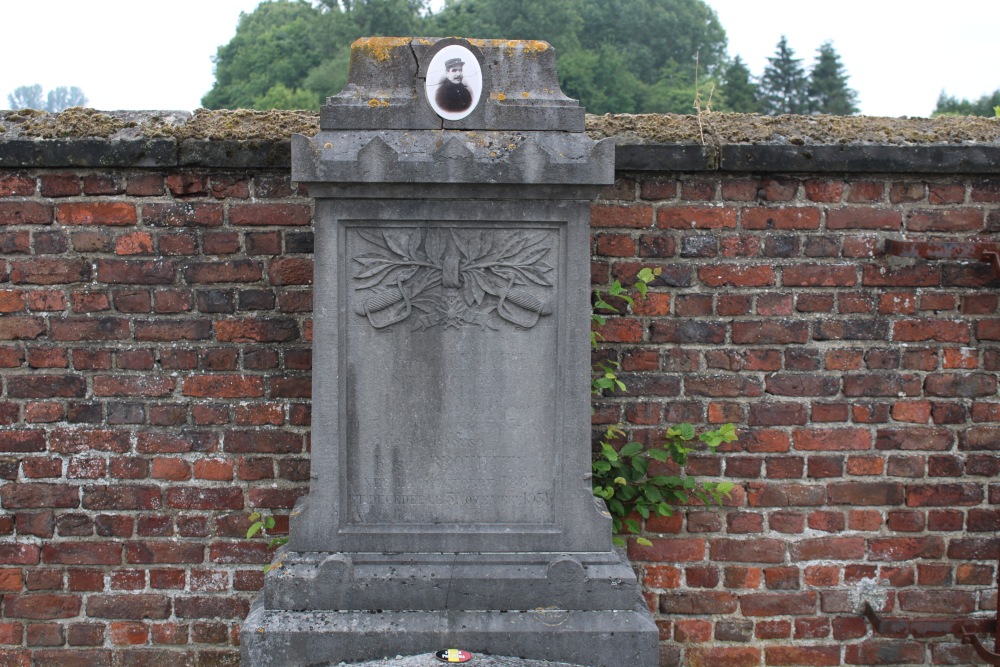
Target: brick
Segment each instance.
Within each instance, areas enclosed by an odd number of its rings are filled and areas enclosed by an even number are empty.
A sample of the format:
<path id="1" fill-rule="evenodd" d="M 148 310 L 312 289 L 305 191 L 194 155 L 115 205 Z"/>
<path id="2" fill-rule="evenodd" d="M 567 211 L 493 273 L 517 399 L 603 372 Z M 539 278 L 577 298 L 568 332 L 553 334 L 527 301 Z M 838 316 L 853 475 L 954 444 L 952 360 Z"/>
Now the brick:
<path id="1" fill-rule="evenodd" d="M 944 451 L 950 449 L 954 442 L 954 435 L 952 431 L 942 428 L 907 427 L 903 429 L 878 429 L 875 448 L 879 450 L 937 451 Z M 929 405 L 927 410 L 929 414 Z"/>
<path id="2" fill-rule="evenodd" d="M 766 563 L 780 563 L 785 560 L 786 546 L 782 540 L 763 538 L 754 538 L 752 539 L 720 539 L 712 540 L 710 544 L 710 559 L 714 561 L 733 562 Z"/>
<path id="3" fill-rule="evenodd" d="M 171 610 L 170 598 L 164 595 L 152 594 L 113 594 L 109 595 L 90 595 L 87 604 L 87 615 L 93 618 L 124 619 L 164 619 L 170 616 Z"/>
<path id="4" fill-rule="evenodd" d="M 781 321 L 777 320 L 760 322 L 746 321 L 737 321 L 732 323 L 732 343 L 740 345 L 793 344 L 802 344 L 808 340 L 808 323 L 799 321 Z"/>
<path id="5" fill-rule="evenodd" d="M 651 539 L 652 545 L 648 546 L 640 545 L 633 540 L 629 540 L 628 547 L 629 556 L 634 560 L 662 562 L 683 562 L 700 561 L 704 559 L 706 546 L 704 539 L 698 538 L 683 539 L 668 538 L 664 539 Z"/>
<path id="6" fill-rule="evenodd" d="M 742 228 L 752 230 L 814 230 L 819 228 L 821 218 L 819 209 L 810 207 L 784 207 L 780 208 L 744 208 L 741 214 Z"/>
<path id="7" fill-rule="evenodd" d="M 239 487 L 219 488 L 175 487 L 167 489 L 166 496 L 167 507 L 181 509 L 220 510 L 236 510 L 243 509 L 244 505 L 243 492 Z"/>
<path id="8" fill-rule="evenodd" d="M 136 225 L 137 217 L 135 205 L 125 202 L 75 202 L 59 204 L 56 208 L 56 220 L 60 223 L 66 225 L 93 225 L 126 226 Z"/>
<path id="9" fill-rule="evenodd" d="M 252 204 L 250 205 L 235 205 L 230 208 L 229 217 L 232 226 L 296 226 L 309 225 L 311 221 L 311 212 L 309 204 Z"/>
<path id="10" fill-rule="evenodd" d="M 134 232 L 136 233 L 126 234 L 117 238 L 115 244 L 115 254 L 120 255 L 147 255 L 153 253 L 153 237 L 147 232 Z"/>
<path id="11" fill-rule="evenodd" d="M 124 554 L 126 563 L 144 564 L 178 564 L 201 563 L 204 559 L 204 546 L 198 542 L 188 543 L 180 543 L 171 541 L 163 542 L 149 541 L 147 542 L 130 542 L 125 545 Z"/>
<path id="12" fill-rule="evenodd" d="M 943 484 L 937 483 L 926 485 L 907 485 L 906 490 L 906 505 L 913 507 L 927 507 L 934 506 L 941 507 L 979 505 L 983 499 L 983 490 L 981 486 L 976 484 Z"/>
<path id="13" fill-rule="evenodd" d="M 854 229 L 891 230 L 902 231 L 902 214 L 896 210 L 859 207 L 846 207 L 828 210 L 826 214 L 826 227 L 831 230 Z"/>
<path id="14" fill-rule="evenodd" d="M 857 271 L 855 265 L 817 264 L 802 264 L 804 265 L 788 266 L 782 268 L 782 284 L 786 286 L 811 287 L 826 287 L 835 286 L 840 287 L 853 286 L 857 284 Z"/>
<path id="15" fill-rule="evenodd" d="M 155 431 L 141 432 L 137 434 L 136 451 L 140 453 L 149 454 L 200 452 L 208 452 L 216 450 L 220 441 L 217 434 L 205 431 L 174 430 L 169 432 Z"/>
<path id="16" fill-rule="evenodd" d="M 0 452 L 19 453 L 44 452 L 46 448 L 45 441 L 45 432 L 40 430 L 31 430 L 19 429 L 14 431 L 4 430 L 0 431 Z"/>
<path id="17" fill-rule="evenodd" d="M 36 193 L 36 181 L 35 177 L 20 173 L 5 173 L 0 175 L 0 197 L 23 196 L 30 196 Z"/>
<path id="18" fill-rule="evenodd" d="M 726 330 L 726 325 L 707 322 L 702 322 L 692 319 L 683 320 L 659 320 L 652 323 L 650 331 L 650 341 L 656 343 L 690 343 L 721 344 L 725 342 Z"/>
<path id="19" fill-rule="evenodd" d="M 765 661 L 767 665 L 782 666 L 792 665 L 797 666 L 836 666 L 841 664 L 840 656 L 841 652 L 839 645 L 821 646 L 804 646 L 769 646 L 765 648 Z"/>
<path id="20" fill-rule="evenodd" d="M 299 331 L 297 323 L 292 319 L 276 318 L 278 319 L 235 319 L 219 321 L 215 323 L 216 336 L 220 342 L 287 342 L 299 339 Z"/>
<path id="21" fill-rule="evenodd" d="M 175 281 L 176 267 L 172 260 L 134 260 L 100 259 L 97 263 L 97 280 L 102 283 L 115 284 L 144 285 L 154 285 L 171 284 Z"/>
<path id="22" fill-rule="evenodd" d="M 41 555 L 44 562 L 50 564 L 83 565 L 120 565 L 122 556 L 122 545 L 112 542 L 61 542 L 46 544 L 42 549 Z"/>
<path id="23" fill-rule="evenodd" d="M 187 226 L 216 227 L 222 225 L 224 209 L 222 204 L 185 202 L 173 204 L 155 204 L 149 203 L 143 204 L 143 219 L 147 224 L 155 226 Z"/>
<path id="24" fill-rule="evenodd" d="M 971 398 L 995 395 L 997 391 L 997 380 L 995 374 L 981 373 L 950 373 L 928 375 L 925 384 L 925 390 L 930 396 Z"/>
<path id="25" fill-rule="evenodd" d="M 187 396 L 221 398 L 259 397 L 264 395 L 264 379 L 259 376 L 233 375 L 205 375 L 201 376 L 191 376 L 184 379 L 182 390 L 183 395 Z"/>
<path id="26" fill-rule="evenodd" d="M 52 319 L 50 338 L 57 341 L 86 341 L 109 340 L 125 340 L 131 337 L 128 320 L 116 317 L 62 317 Z"/>
<path id="27" fill-rule="evenodd" d="M 677 206 L 658 209 L 656 216 L 656 225 L 661 229 L 706 229 L 735 228 L 737 224 L 737 209 L 709 206 Z"/>
<path id="28" fill-rule="evenodd" d="M 967 322 L 941 319 L 923 318 L 924 319 L 902 320 L 894 322 L 892 332 L 893 340 L 904 342 L 935 341 L 935 342 L 968 343 L 971 339 L 971 325 Z"/>
<path id="29" fill-rule="evenodd" d="M 885 373 L 873 373 L 869 374 L 852 374 L 843 376 L 843 392 L 846 397 L 883 397 L 918 396 L 921 392 L 921 383 L 919 377 L 909 374 Z"/>
<path id="30" fill-rule="evenodd" d="M 735 646 L 700 646 L 687 649 L 688 665 L 724 665 L 728 667 L 756 667 L 761 664 L 762 657 L 760 648 Z"/>
<path id="31" fill-rule="evenodd" d="M 0 226 L 11 225 L 47 225 L 52 223 L 53 217 L 53 209 L 51 205 L 30 201 L 22 201 L 18 202 L 0 202 Z"/>
<path id="32" fill-rule="evenodd" d="M 659 609 L 661 613 L 668 614 L 698 615 L 721 614 L 730 614 L 736 611 L 738 603 L 738 597 L 730 592 L 714 591 L 685 591 L 676 593 L 663 593 L 659 595 Z"/>
<path id="33" fill-rule="evenodd" d="M 161 397 L 170 395 L 175 387 L 175 380 L 167 376 L 151 376 L 147 375 L 135 376 L 115 376 L 103 375 L 93 377 L 93 386 L 94 396 L 124 396 Z"/>
<path id="34" fill-rule="evenodd" d="M 914 266 L 907 266 L 896 268 L 877 265 L 865 265 L 862 270 L 862 284 L 866 286 L 899 288 L 904 287 L 925 287 L 936 286 L 941 283 L 940 267 L 929 263 L 922 263 Z"/>
<path id="35" fill-rule="evenodd" d="M 978 231 L 984 229 L 984 218 L 982 209 L 970 208 L 957 208 L 940 210 L 926 209 L 917 209 L 907 213 L 906 226 L 909 231 L 918 232 L 959 232 Z"/>
<path id="36" fill-rule="evenodd" d="M 33 620 L 47 620 L 63 618 L 72 618 L 79 615 L 82 605 L 80 596 L 60 594 L 8 594 L 4 596 L 5 618 L 21 618 Z"/>
<path id="37" fill-rule="evenodd" d="M 50 432 L 50 450 L 62 454 L 77 454 L 91 450 L 121 453 L 128 452 L 130 448 L 130 433 L 106 429 L 74 428 L 60 428 Z"/>
<path id="38" fill-rule="evenodd" d="M 89 281 L 91 275 L 89 263 L 81 259 L 36 259 L 11 261 L 10 281 L 15 284 L 50 285 L 67 284 Z"/>
<path id="39" fill-rule="evenodd" d="M 203 340 L 212 337 L 212 321 L 207 319 L 175 319 L 167 320 L 138 320 L 134 322 L 135 332 L 135 339 L 139 341 L 160 342 L 173 342 L 181 340 Z"/>
<path id="40" fill-rule="evenodd" d="M 776 276 L 773 266 L 758 266 L 738 264 L 736 265 L 721 265 L 702 267 L 698 269 L 698 278 L 705 285 L 711 287 L 731 286 L 736 287 L 751 287 L 770 286 L 776 284 Z"/>
<path id="41" fill-rule="evenodd" d="M 204 262 L 193 262 L 185 268 L 183 273 L 185 281 L 194 284 L 209 283 L 258 282 L 263 276 L 263 264 L 259 260 L 241 260 L 216 261 Z"/>
<path id="42" fill-rule="evenodd" d="M 741 609 L 744 616 L 773 616 L 796 615 L 811 615 L 816 613 L 818 597 L 816 592 L 809 592 L 797 593 L 753 593 L 741 595 L 740 600 Z"/>
<path id="43" fill-rule="evenodd" d="M 6 509 L 64 508 L 74 508 L 79 506 L 80 502 L 78 487 L 54 483 L 8 483 L 0 488 L 0 500 Z"/>
<path id="44" fill-rule="evenodd" d="M 872 560 L 905 561 L 920 558 L 934 559 L 942 557 L 945 553 L 945 544 L 944 539 L 938 536 L 928 537 L 900 537 L 876 538 L 869 541 L 870 556 Z"/>
<path id="45" fill-rule="evenodd" d="M 905 498 L 904 488 L 902 484 L 894 482 L 845 482 L 830 484 L 827 490 L 830 505 L 860 505 L 864 506 L 893 505 L 902 505 Z"/>
<path id="46" fill-rule="evenodd" d="M 228 596 L 192 596 L 176 598 L 174 603 L 175 613 L 178 618 L 226 618 L 242 620 L 249 612 L 249 602 L 245 599 Z"/>
<path id="47" fill-rule="evenodd" d="M 159 487 L 138 485 L 116 485 L 112 486 L 94 485 L 83 488 L 83 508 L 93 510 L 111 510 L 115 511 L 130 510 L 153 510 L 162 508 L 162 497 Z"/>
<path id="48" fill-rule="evenodd" d="M 866 546 L 864 538 L 856 537 L 829 537 L 802 540 L 791 544 L 789 548 L 791 557 L 795 561 L 820 560 L 862 560 L 865 556 Z"/>
<path id="49" fill-rule="evenodd" d="M 21 543 L 23 544 L 0 544 L 0 561 L 5 565 L 21 565 L 34 566 L 39 563 L 40 555 L 40 550 L 38 546 L 31 544 Z M 20 590 L 20 585 L 18 585 L 16 590 Z"/>
<path id="50" fill-rule="evenodd" d="M 268 274 L 271 285 L 309 285 L 313 283 L 313 263 L 312 259 L 289 257 L 281 257 L 272 260 L 269 265 Z M 634 246 L 632 250 L 627 256 L 634 254 Z M 600 238 L 597 245 L 600 253 Z"/>
<path id="51" fill-rule="evenodd" d="M 897 593 L 897 597 L 900 609 L 904 611 L 927 613 L 947 614 L 951 616 L 970 613 L 975 609 L 975 595 L 969 591 L 929 590 L 905 590 Z"/>

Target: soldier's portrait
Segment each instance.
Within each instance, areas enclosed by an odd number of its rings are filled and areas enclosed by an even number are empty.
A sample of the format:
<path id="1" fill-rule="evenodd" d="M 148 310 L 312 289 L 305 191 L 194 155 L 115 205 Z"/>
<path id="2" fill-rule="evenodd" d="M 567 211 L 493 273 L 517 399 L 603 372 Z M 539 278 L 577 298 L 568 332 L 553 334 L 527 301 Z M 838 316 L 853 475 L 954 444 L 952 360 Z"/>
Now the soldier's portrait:
<path id="1" fill-rule="evenodd" d="M 482 89 L 482 74 L 478 60 L 470 50 L 460 45 L 450 45 L 445 47 L 434 56 L 428 66 L 426 82 L 426 93 L 428 102 L 437 114 L 447 120 L 458 120 L 469 115 L 478 105 Z"/>

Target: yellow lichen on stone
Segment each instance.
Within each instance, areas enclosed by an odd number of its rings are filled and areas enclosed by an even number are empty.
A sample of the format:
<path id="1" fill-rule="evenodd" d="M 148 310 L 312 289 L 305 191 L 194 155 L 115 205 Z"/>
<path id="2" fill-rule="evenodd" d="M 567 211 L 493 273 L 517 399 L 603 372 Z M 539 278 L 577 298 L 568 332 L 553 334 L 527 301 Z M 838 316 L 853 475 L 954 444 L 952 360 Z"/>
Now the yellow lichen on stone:
<path id="1" fill-rule="evenodd" d="M 501 102 L 506 100 L 506 95 L 501 92 L 493 92 L 490 94 L 490 98 Z"/>
<path id="2" fill-rule="evenodd" d="M 530 93 L 526 91 L 521 93 L 521 97 L 524 98 L 528 98 L 530 97 Z"/>
<path id="3" fill-rule="evenodd" d="M 411 42 L 413 38 L 391 37 L 369 37 L 367 38 L 361 38 L 352 43 L 352 53 L 357 53 L 364 52 L 370 55 L 376 61 L 383 62 L 388 60 L 396 54 L 393 52 L 401 47 L 407 47 Z"/>
<path id="4" fill-rule="evenodd" d="M 368 105 L 370 108 L 385 107 L 391 106 L 388 101 L 373 98 L 368 100 Z"/>

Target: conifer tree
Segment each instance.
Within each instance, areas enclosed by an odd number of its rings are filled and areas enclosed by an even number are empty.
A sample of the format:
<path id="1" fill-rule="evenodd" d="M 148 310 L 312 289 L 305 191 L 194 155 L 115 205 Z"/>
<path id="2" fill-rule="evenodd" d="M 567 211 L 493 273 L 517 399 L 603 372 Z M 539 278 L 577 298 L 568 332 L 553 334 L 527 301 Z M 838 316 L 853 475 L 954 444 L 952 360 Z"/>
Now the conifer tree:
<path id="1" fill-rule="evenodd" d="M 760 90 L 764 110 L 768 115 L 789 114 L 800 114 L 809 112 L 808 80 L 801 64 L 801 59 L 794 58 L 794 51 L 788 46 L 786 37 L 782 35 L 774 57 L 768 58 L 769 64 L 765 69 L 761 79 Z"/>
<path id="2" fill-rule="evenodd" d="M 827 41 L 819 47 L 817 57 L 810 74 L 808 91 L 811 113 L 841 115 L 855 115 L 859 110 L 857 106 L 857 92 L 847 86 L 848 78 L 844 67 L 831 42 Z"/>
<path id="3" fill-rule="evenodd" d="M 738 54 L 734 59 L 725 69 L 723 73 L 723 82 L 721 90 L 726 110 L 743 113 L 761 113 L 763 109 L 758 85 L 753 81 L 750 71 Z"/>

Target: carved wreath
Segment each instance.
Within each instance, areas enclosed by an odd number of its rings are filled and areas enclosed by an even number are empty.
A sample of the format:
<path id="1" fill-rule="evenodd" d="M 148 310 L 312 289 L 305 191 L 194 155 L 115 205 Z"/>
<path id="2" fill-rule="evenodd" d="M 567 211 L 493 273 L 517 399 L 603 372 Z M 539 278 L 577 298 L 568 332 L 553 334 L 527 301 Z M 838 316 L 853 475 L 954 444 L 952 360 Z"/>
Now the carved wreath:
<path id="1" fill-rule="evenodd" d="M 366 317 L 374 328 L 384 328 L 405 320 L 416 310 L 422 313 L 415 319 L 416 329 L 426 329 L 438 325 L 457 328 L 473 325 L 496 330 L 498 318 L 524 328 L 533 327 L 540 316 L 551 314 L 551 307 L 525 288 L 534 285 L 551 288 L 553 283 L 547 276 L 554 267 L 543 261 L 552 249 L 544 245 L 545 233 L 508 232 L 468 229 L 415 228 L 410 230 L 377 231 L 357 230 L 359 236 L 378 248 L 353 258 L 360 266 L 355 275 L 355 289 L 364 292 L 355 312 Z"/>

